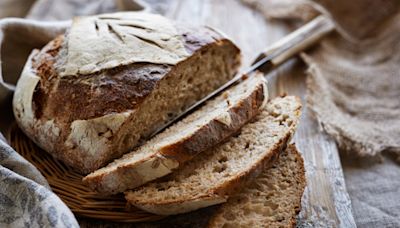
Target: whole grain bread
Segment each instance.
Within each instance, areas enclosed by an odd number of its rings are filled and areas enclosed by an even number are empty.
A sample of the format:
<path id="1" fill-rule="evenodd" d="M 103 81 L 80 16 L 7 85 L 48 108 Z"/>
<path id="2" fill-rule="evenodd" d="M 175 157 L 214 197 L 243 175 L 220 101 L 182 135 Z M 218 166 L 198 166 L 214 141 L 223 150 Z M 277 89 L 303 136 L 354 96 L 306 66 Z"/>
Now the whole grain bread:
<path id="1" fill-rule="evenodd" d="M 258 176 L 280 152 L 285 149 L 294 132 L 300 117 L 301 107 L 300 101 L 295 97 L 288 96 L 274 99 L 268 103 L 254 120 L 243 127 L 240 133 L 221 145 L 200 154 L 163 180 L 147 184 L 137 189 L 124 193 L 127 201 L 137 207 L 152 213 L 166 215 L 182 213 L 225 202 L 229 196 L 237 192 L 250 181 Z"/>
<path id="2" fill-rule="evenodd" d="M 145 143 L 144 145 L 85 177 L 82 181 L 93 189 L 101 193 L 109 194 L 113 194 L 137 187 L 145 183 L 168 174 L 193 157 L 197 154 L 213 147 L 237 131 L 260 111 L 260 107 L 265 104 L 268 98 L 266 82 L 262 74 L 256 74 L 226 91 L 214 99 L 208 102 L 200 109 Z"/>
<path id="3" fill-rule="evenodd" d="M 306 184 L 304 164 L 301 154 L 297 151 L 296 146 L 292 144 L 283 152 L 279 156 L 272 166 L 266 169 L 248 186 L 238 193 L 229 198 L 212 216 L 208 226 L 213 228 L 220 227 L 228 228 L 247 227 L 295 227 L 296 223 L 296 216 L 301 207 L 301 200 Z"/>
<path id="4" fill-rule="evenodd" d="M 246 186 L 238 193 L 230 197 L 226 203 L 205 208 L 183 214 L 170 216 L 157 221 L 134 224 L 139 228 L 162 228 L 166 227 L 183 228 L 226 227 L 294 227 L 296 220 L 296 215 L 299 211 L 301 206 L 301 197 L 306 183 L 304 169 L 303 159 L 293 143 L 286 150 L 279 155 L 269 168 L 265 169 L 256 179 Z M 265 214 L 259 214 L 260 211 L 265 212 Z M 277 208 L 274 203 L 279 204 Z"/>
<path id="5" fill-rule="evenodd" d="M 220 33 L 208 27 L 193 27 L 172 22 L 160 16 L 129 13 L 114 14 L 76 18 L 70 30 L 51 41 L 40 50 L 34 50 L 28 60 L 16 88 L 13 103 L 14 112 L 18 125 L 29 137 L 45 150 L 82 173 L 90 173 L 131 150 L 158 128 L 191 105 L 232 78 L 240 63 L 240 50 Z M 91 37 L 96 41 L 92 44 L 87 37 Z M 123 55 L 117 51 L 127 52 L 129 56 Z M 133 54 L 128 51 L 144 50 Z M 75 58 L 83 60 L 81 65 Z"/>

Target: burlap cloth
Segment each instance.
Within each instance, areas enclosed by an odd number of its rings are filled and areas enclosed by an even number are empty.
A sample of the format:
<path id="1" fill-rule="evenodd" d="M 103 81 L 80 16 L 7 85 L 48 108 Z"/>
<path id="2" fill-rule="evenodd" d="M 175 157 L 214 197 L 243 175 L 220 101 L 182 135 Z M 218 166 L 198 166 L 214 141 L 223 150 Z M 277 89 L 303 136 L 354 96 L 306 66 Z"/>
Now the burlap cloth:
<path id="1" fill-rule="evenodd" d="M 303 59 L 309 66 L 307 81 L 307 101 L 309 106 L 325 131 L 335 139 L 341 151 L 341 157 L 347 188 L 351 198 L 355 219 L 358 226 L 363 227 L 400 227 L 400 167 L 395 161 L 399 162 L 400 146 L 400 15 L 399 11 L 400 1 L 396 0 L 316 0 L 312 2 L 301 0 L 243 0 L 248 4 L 260 11 L 269 19 L 290 20 L 309 20 L 320 12 L 326 13 L 335 19 L 338 32 L 331 35 L 322 41 L 320 45 L 301 55 Z"/>
<path id="2" fill-rule="evenodd" d="M 330 36 L 312 51 L 303 54 L 302 57 L 309 66 L 308 89 L 308 101 L 311 108 L 327 132 L 333 136 L 341 149 L 363 156 L 373 156 L 385 151 L 400 152 L 400 81 L 399 73 L 400 47 L 400 14 L 397 13 L 400 5 L 400 1 L 394 0 L 379 1 L 375 0 L 341 0 L 337 1 L 319 0 L 318 3 L 324 6 L 335 19 L 340 34 L 336 33 Z M 290 0 L 244 0 L 263 12 L 268 18 L 301 19 L 309 20 L 318 13 L 316 9 L 326 12 L 322 7 L 306 1 Z M 285 7 L 286 3 L 291 7 Z"/>
<path id="3" fill-rule="evenodd" d="M 28 162 L 9 146 L 0 132 L 0 227 L 79 227 L 78 222 L 68 207 L 50 189 L 46 180 L 34 166 Z M 0 68 L 0 129 L 3 134 L 12 122 L 11 100 L 14 87 L 18 79 L 27 57 L 33 48 L 39 48 L 59 34 L 63 33 L 71 21 L 53 22 L 44 22 L 14 18 L 7 18 L 0 20 L 1 63 Z M 69 19 L 74 15 L 81 15 L 102 13 L 120 10 L 143 10 L 142 6 L 128 0 L 108 1 L 89 0 L 83 1 L 62 1 L 44 0 L 40 1 L 16 0 L 1 0 L 0 5 L 0 17 L 18 16 L 22 17 L 28 14 L 27 18 L 33 18 L 41 20 L 64 20 Z"/>
<path id="4" fill-rule="evenodd" d="M 307 21 L 322 12 L 330 14 L 337 22 L 339 33 L 335 33 L 326 38 L 322 43 L 301 56 L 309 66 L 308 89 L 308 103 L 324 130 L 334 138 L 343 152 L 341 156 L 348 190 L 352 201 L 355 219 L 359 227 L 400 227 L 400 189 L 399 166 L 387 156 L 388 152 L 398 155 L 400 150 L 400 15 L 398 14 L 399 0 L 354 0 L 318 1 L 318 5 L 302 0 L 245 0 L 270 18 Z M 70 227 L 79 226 L 75 218 L 66 206 L 49 190 L 46 182 L 37 170 L 5 143 L 4 139 L 0 139 L 0 227 L 11 226 L 39 226 Z M 12 117 L 10 100 L 12 92 L 26 58 L 32 48 L 42 46 L 50 39 L 64 30 L 69 22 L 53 23 L 25 21 L 21 19 L 5 19 L 0 22 L 1 58 L 0 97 L 1 119 L 0 130 L 8 127 Z M 127 9 L 132 10 L 142 9 L 139 4 L 129 0 L 100 1 L 88 0 L 41 0 L 36 2 L 32 0 L 5 0 L 0 3 L 0 17 L 12 15 L 42 20 L 62 20 L 69 19 L 74 15 L 93 14 Z M 369 157 L 380 155 L 381 162 Z"/>

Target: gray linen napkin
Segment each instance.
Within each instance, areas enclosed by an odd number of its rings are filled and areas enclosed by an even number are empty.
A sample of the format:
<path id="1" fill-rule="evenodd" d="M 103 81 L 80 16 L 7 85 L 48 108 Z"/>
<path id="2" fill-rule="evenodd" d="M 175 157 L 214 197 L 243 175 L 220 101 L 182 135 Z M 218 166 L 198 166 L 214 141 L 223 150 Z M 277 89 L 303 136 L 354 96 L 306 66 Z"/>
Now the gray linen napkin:
<path id="1" fill-rule="evenodd" d="M 1 133 L 0 146 L 0 227 L 77 227 L 79 226 L 73 214 L 68 208 L 50 189 L 46 180 L 34 166 L 28 162 L 9 146 Z M 7 77 L 0 77 L 0 96 L 2 127 L 6 126 L 10 124 L 11 108 L 10 100 L 12 96 L 13 85 L 16 81 L 30 51 L 34 48 L 40 47 L 51 39 L 65 30 L 69 22 L 59 23 L 52 23 L 38 22 L 15 18 L 1 19 L 0 22 L 1 64 L 2 75 L 7 75 Z"/>
<path id="2" fill-rule="evenodd" d="M 400 182 L 398 176 L 400 172 L 400 166 L 393 161 L 400 157 L 400 17 L 400 0 L 338 0 L 334 1 L 328 0 L 301 1 L 297 0 L 242 0 L 260 10 L 267 18 L 284 19 L 310 19 L 310 7 L 314 7 L 315 13 L 319 10 L 331 16 L 336 22 L 339 32 L 331 35 L 323 40 L 321 44 L 301 56 L 309 67 L 307 82 L 308 91 L 307 98 L 308 104 L 325 131 L 335 139 L 341 150 L 341 158 L 348 192 L 352 201 L 354 215 L 357 225 L 361 227 L 400 227 Z M 381 156 L 382 163 L 377 159 L 371 156 Z M 279 9 L 279 15 L 273 9 Z"/>
<path id="3" fill-rule="evenodd" d="M 9 146 L 2 134 L 0 132 L 0 227 L 80 227 L 71 210 L 51 190 L 46 180 L 34 166 L 28 162 Z M 13 121 L 11 102 L 13 91 L 22 69 L 29 54 L 34 48 L 40 48 L 57 35 L 63 33 L 70 23 L 69 21 L 57 22 L 44 22 L 15 18 L 0 19 L 0 45 L 1 49 L 0 58 L 0 131 L 6 132 Z M 144 10 L 143 5 L 130 0 L 117 0 L 113 1 L 107 0 L 98 1 L 90 0 L 83 1 L 71 0 L 62 1 L 58 0 L 40 0 L 35 3 L 27 16 L 32 19 L 49 20 L 69 19 L 75 15 L 83 15 L 103 13 L 119 10 Z M 0 15 L 20 15 L 22 11 L 16 9 L 14 0 L 6 0 L 0 4 Z M 32 1 L 18 1 L 17 5 L 22 7 L 25 3 L 24 11 L 31 6 Z"/>
<path id="4" fill-rule="evenodd" d="M 75 217 L 65 204 L 50 190 L 46 181 L 36 168 L 25 160 L 8 145 L 0 133 L 0 162 L 1 160 L 0 170 L 0 227 L 79 227 Z"/>

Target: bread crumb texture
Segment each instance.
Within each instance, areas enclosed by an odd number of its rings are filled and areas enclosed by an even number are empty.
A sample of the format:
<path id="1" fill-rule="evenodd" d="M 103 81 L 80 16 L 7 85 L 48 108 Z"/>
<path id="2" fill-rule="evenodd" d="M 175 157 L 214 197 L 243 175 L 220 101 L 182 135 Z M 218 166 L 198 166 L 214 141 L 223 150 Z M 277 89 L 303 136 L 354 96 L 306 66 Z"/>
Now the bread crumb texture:
<path id="1" fill-rule="evenodd" d="M 281 154 L 271 167 L 264 170 L 261 175 L 254 180 L 249 186 L 245 188 L 239 193 L 230 198 L 227 202 L 220 207 L 210 220 L 209 227 L 222 227 L 226 228 L 247 227 L 294 227 L 297 213 L 300 211 L 301 203 L 301 199 L 306 184 L 304 164 L 301 155 L 294 145 L 290 145 L 286 151 Z"/>
<path id="2" fill-rule="evenodd" d="M 197 111 L 172 126 L 156 136 L 137 149 L 125 155 L 121 158 L 115 160 L 107 166 L 95 171 L 82 180 L 93 189 L 100 192 L 112 194 L 135 188 L 147 182 L 166 175 L 170 173 L 181 164 L 192 158 L 197 154 L 211 148 L 239 130 L 245 124 L 250 120 L 261 110 L 261 106 L 268 98 L 264 96 L 265 84 L 266 82 L 263 75 L 259 74 L 229 89 L 230 96 L 221 95 L 209 101 Z"/>
<path id="3" fill-rule="evenodd" d="M 280 148 L 284 147 L 294 131 L 300 116 L 301 105 L 298 99 L 294 97 L 285 97 L 283 98 L 276 98 L 267 104 L 258 116 L 250 123 L 244 126 L 239 134 L 230 138 L 230 140 L 219 146 L 205 152 L 195 158 L 163 180 L 148 184 L 136 190 L 127 192 L 126 199 L 131 203 L 141 208 L 152 212 L 157 213 L 159 209 L 184 202 L 186 206 L 188 201 L 193 201 L 193 205 L 198 199 L 213 197 L 225 197 L 227 192 L 236 191 L 230 187 L 241 188 L 240 184 L 244 179 L 256 175 L 259 171 L 274 154 L 279 152 Z M 192 208 L 181 208 L 180 211 L 171 211 L 167 214 L 181 213 L 196 209 L 195 204 Z M 163 213 L 166 209 L 162 209 Z"/>

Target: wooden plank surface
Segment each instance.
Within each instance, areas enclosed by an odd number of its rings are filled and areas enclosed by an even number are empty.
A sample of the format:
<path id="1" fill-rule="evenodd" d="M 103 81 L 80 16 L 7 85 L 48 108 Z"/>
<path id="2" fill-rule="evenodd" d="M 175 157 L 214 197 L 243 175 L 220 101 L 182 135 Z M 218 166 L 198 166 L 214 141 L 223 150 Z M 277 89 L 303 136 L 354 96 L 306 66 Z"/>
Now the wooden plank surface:
<path id="1" fill-rule="evenodd" d="M 356 227 L 352 214 L 350 198 L 347 193 L 337 148 L 333 141 L 320 131 L 317 123 L 312 117 L 305 104 L 305 83 L 306 77 L 304 64 L 298 60 L 292 60 L 272 73 L 269 84 L 270 94 L 274 96 L 284 93 L 301 97 L 303 101 L 303 115 L 297 132 L 294 139 L 298 149 L 302 152 L 306 166 L 307 187 L 303 199 L 302 209 L 298 222 L 300 227 Z M 156 9 L 170 18 L 196 25 L 206 24 L 221 30 L 234 40 L 237 45 L 243 50 L 243 65 L 247 67 L 259 53 L 269 45 L 288 33 L 288 28 L 281 23 L 266 22 L 262 15 L 243 5 L 238 0 L 221 0 L 217 1 L 207 0 L 164 0 L 160 1 L 148 1 L 157 4 Z M 80 220 L 82 226 L 90 226 L 91 222 Z M 95 222 L 96 226 L 103 224 L 108 227 L 107 223 L 101 223 Z"/>
<path id="2" fill-rule="evenodd" d="M 274 93 L 278 94 L 285 93 L 300 96 L 303 102 L 303 112 L 299 127 L 294 138 L 297 147 L 302 152 L 306 167 L 307 187 L 303 196 L 302 209 L 298 221 L 300 227 L 356 227 L 352 213 L 351 202 L 345 186 L 345 182 L 336 144 L 325 134 L 321 132 L 317 122 L 312 116 L 309 110 L 306 106 L 305 95 L 306 89 L 305 85 L 306 77 L 305 73 L 306 67 L 298 60 L 293 60 L 279 70 L 271 81 L 270 88 L 276 89 Z"/>
<path id="3" fill-rule="evenodd" d="M 350 199 L 346 191 L 344 179 L 337 148 L 334 142 L 319 130 L 318 125 L 311 116 L 305 104 L 305 67 L 298 61 L 292 61 L 276 71 L 270 81 L 269 87 L 271 96 L 275 96 L 284 93 L 301 96 L 304 106 L 302 118 L 297 132 L 295 136 L 295 141 L 305 160 L 307 173 L 307 187 L 303 202 L 303 209 L 300 215 L 299 223 L 304 226 L 355 227 L 355 223 L 352 216 Z M 167 10 L 166 16 L 183 21 L 188 21 L 198 24 L 206 24 L 221 30 L 233 39 L 243 51 L 244 66 L 248 66 L 258 53 L 289 32 L 286 27 L 278 23 L 267 23 L 261 15 L 244 6 L 239 1 L 225 0 L 214 1 L 210 0 L 197 1 L 179 0 L 170 5 L 171 10 Z"/>

